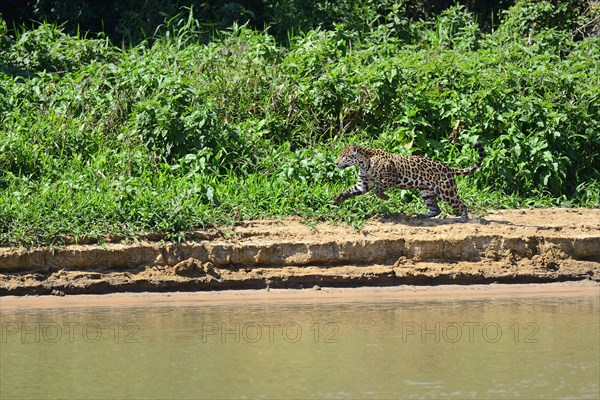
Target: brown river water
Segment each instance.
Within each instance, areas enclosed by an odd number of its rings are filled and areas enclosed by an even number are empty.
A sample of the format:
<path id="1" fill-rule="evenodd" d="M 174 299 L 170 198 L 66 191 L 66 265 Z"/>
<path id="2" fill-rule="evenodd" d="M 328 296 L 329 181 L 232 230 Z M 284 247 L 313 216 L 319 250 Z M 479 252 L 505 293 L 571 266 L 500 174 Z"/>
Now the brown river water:
<path id="1" fill-rule="evenodd" d="M 414 298 L 342 299 L 323 302 L 299 299 L 277 301 L 156 303 L 127 305 L 48 307 L 5 307 L 1 313 L 0 398 L 4 399 L 207 398 L 213 399 L 282 398 L 359 398 L 382 399 L 413 398 L 600 398 L 600 299 L 596 294 L 528 296 Z"/>

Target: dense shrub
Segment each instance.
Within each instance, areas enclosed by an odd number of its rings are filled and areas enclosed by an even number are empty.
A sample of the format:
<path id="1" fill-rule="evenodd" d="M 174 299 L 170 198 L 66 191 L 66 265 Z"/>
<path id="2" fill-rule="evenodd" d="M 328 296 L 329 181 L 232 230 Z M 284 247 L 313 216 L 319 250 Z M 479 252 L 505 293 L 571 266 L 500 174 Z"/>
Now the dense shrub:
<path id="1" fill-rule="evenodd" d="M 316 29 L 291 35 L 285 48 L 268 32 L 235 25 L 207 42 L 202 22 L 190 16 L 173 21 L 163 35 L 130 48 L 117 48 L 107 40 L 68 35 L 55 25 L 43 24 L 10 37 L 2 22 L 0 90 L 0 245 L 50 243 L 73 237 L 160 230 L 180 239 L 185 230 L 247 218 L 295 214 L 313 218 L 359 221 L 371 213 L 412 212 L 424 205 L 411 193 L 398 191 L 388 203 L 368 195 L 335 207 L 330 196 L 352 183 L 354 171 L 338 171 L 333 160 L 343 143 L 360 143 L 404 154 L 419 153 L 462 167 L 473 163 L 477 155 L 469 146 L 479 140 L 488 152 L 482 169 L 471 177 L 460 180 L 461 191 L 470 207 L 514 207 L 526 205 L 598 205 L 600 182 L 600 38 L 574 36 L 572 28 L 580 16 L 558 20 L 562 5 L 524 1 L 509 10 L 498 30 L 485 34 L 476 22 L 476 16 L 460 6 L 448 8 L 433 21 L 412 22 L 377 13 L 378 24 L 358 30 L 334 21 L 330 29 Z M 458 120 L 462 129 L 454 142 L 449 136 Z"/>
<path id="2" fill-rule="evenodd" d="M 117 44 L 137 43 L 157 33 L 165 33 L 166 22 L 177 18 L 184 10 L 192 8 L 197 18 L 209 32 L 213 29 L 223 30 L 230 27 L 233 23 L 244 24 L 248 23 L 250 27 L 261 30 L 268 28 L 270 33 L 280 42 L 286 42 L 289 32 L 299 33 L 318 28 L 330 30 L 338 23 L 343 23 L 352 31 L 363 32 L 381 25 L 386 26 L 400 36 L 410 35 L 407 21 L 434 21 L 441 12 L 459 4 L 475 15 L 478 25 L 486 32 L 490 32 L 498 25 L 502 12 L 514 4 L 515 0 L 335 0 L 240 0 L 223 2 L 218 0 L 131 0 L 109 1 L 71 0 L 5 0 L 0 5 L 0 12 L 10 27 L 26 24 L 31 27 L 36 22 L 48 22 L 63 26 L 67 33 L 74 34 L 81 32 L 104 33 Z M 593 1 L 585 0 L 553 1 L 533 2 L 520 0 L 518 10 L 512 10 L 521 16 L 511 21 L 511 30 L 518 24 L 523 29 L 528 30 L 532 22 L 537 28 L 554 26 L 567 29 L 582 28 L 578 35 L 582 37 L 594 32 L 598 34 L 600 24 L 585 25 L 593 18 L 585 18 L 597 9 Z"/>

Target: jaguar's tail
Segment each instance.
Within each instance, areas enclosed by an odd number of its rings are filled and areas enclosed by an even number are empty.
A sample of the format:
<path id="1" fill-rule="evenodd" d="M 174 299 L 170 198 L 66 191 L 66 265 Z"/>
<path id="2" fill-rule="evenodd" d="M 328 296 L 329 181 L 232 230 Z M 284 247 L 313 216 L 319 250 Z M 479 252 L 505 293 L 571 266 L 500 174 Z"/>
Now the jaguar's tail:
<path id="1" fill-rule="evenodd" d="M 478 151 L 479 155 L 478 161 L 473 165 L 469 167 L 461 169 L 455 169 L 455 175 L 467 175 L 471 174 L 480 167 L 485 156 L 484 147 L 478 142 L 473 145 L 473 149 L 474 148 Z"/>

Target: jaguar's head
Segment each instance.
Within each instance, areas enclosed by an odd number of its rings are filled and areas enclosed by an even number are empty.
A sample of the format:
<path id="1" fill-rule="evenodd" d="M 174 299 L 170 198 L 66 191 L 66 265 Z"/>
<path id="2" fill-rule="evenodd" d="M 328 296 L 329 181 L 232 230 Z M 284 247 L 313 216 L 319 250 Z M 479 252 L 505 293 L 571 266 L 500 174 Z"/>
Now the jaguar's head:
<path id="1" fill-rule="evenodd" d="M 358 165 L 360 158 L 359 151 L 358 147 L 351 145 L 343 147 L 336 160 L 336 165 L 337 163 L 338 168 L 342 170 L 346 168 L 354 165 Z"/>

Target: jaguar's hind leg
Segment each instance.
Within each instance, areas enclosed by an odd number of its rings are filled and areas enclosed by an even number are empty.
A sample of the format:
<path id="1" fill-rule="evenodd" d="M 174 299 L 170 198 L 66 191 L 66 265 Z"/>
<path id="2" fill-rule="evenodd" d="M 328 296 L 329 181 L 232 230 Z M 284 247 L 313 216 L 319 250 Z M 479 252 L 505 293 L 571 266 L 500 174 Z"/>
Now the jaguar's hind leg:
<path id="1" fill-rule="evenodd" d="M 439 189 L 439 196 L 445 201 L 452 206 L 453 209 L 461 215 L 458 221 L 461 222 L 468 222 L 468 214 L 466 205 L 461 201 L 458 195 L 456 183 L 453 179 L 442 183 Z"/>
<path id="2" fill-rule="evenodd" d="M 422 218 L 430 218 L 436 216 L 440 213 L 440 209 L 438 205 L 437 195 L 434 191 L 430 190 L 420 190 L 421 197 L 422 197 L 425 203 L 428 207 L 430 211 L 426 214 L 419 214 L 418 216 Z"/>

